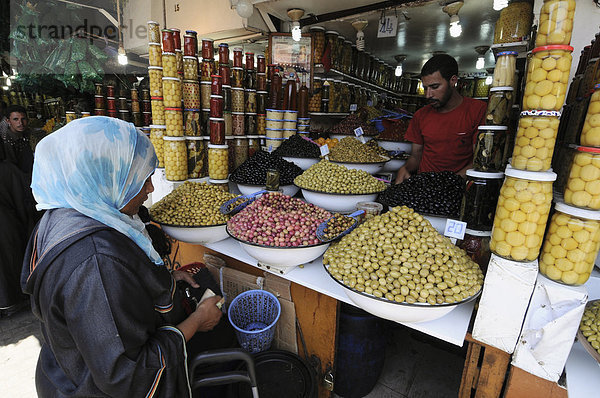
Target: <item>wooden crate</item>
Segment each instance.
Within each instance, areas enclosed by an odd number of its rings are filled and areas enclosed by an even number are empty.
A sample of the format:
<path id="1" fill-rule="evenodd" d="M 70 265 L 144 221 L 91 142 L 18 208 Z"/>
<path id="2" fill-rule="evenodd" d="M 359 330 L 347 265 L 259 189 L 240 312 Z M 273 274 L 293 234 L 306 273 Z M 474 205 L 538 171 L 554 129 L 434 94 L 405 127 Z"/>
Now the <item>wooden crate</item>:
<path id="1" fill-rule="evenodd" d="M 567 390 L 556 383 L 536 376 L 517 367 L 511 366 L 506 385 L 504 398 L 518 398 L 522 397 L 533 398 L 567 398 Z"/>
<path id="2" fill-rule="evenodd" d="M 459 391 L 459 398 L 491 398 L 500 397 L 503 389 L 510 360 L 510 354 L 498 349 L 473 339 L 470 333 L 465 338 L 468 344 L 468 348 Z"/>

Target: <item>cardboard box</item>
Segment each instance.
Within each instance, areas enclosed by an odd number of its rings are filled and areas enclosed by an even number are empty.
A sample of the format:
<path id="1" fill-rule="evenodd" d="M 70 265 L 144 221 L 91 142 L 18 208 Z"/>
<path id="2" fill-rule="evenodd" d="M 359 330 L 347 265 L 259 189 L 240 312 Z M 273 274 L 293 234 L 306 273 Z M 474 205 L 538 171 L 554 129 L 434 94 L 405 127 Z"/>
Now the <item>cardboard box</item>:
<path id="1" fill-rule="evenodd" d="M 488 267 L 481 298 L 472 333 L 473 338 L 484 343 L 502 350 L 510 354 L 514 351 L 521 329 L 530 298 L 534 288 L 538 270 L 537 260 L 532 262 L 516 262 L 507 260 L 492 254 Z"/>
<path id="2" fill-rule="evenodd" d="M 561 375 L 571 349 L 588 299 L 588 295 L 585 286 L 569 286 L 557 283 L 539 275 L 518 343 L 513 357 L 512 364 L 532 374 L 550 381 L 556 382 Z"/>

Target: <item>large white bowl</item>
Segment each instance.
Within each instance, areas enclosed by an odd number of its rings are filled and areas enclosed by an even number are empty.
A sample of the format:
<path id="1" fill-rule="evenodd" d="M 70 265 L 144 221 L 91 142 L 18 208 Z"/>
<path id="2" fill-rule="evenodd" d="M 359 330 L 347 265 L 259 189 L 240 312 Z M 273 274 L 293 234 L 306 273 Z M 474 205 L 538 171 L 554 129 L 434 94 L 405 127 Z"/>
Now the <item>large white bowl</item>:
<path id="1" fill-rule="evenodd" d="M 462 304 L 469 302 L 477 298 L 480 294 L 481 290 L 475 295 L 461 302 L 449 304 L 431 305 L 423 303 L 398 303 L 383 299 L 350 289 L 331 275 L 326 266 L 324 267 L 331 278 L 342 286 L 345 294 L 358 307 L 378 317 L 390 320 L 395 322 L 412 323 L 417 323 L 430 321 L 438 319 L 444 316 Z"/>
<path id="2" fill-rule="evenodd" d="M 164 232 L 173 238 L 183 242 L 194 244 L 204 244 L 217 242 L 226 239 L 228 236 L 226 229 L 226 224 L 222 224 L 213 226 L 185 227 L 164 224 L 160 224 Z"/>
<path id="3" fill-rule="evenodd" d="M 392 159 L 390 161 L 386 162 L 382 170 L 382 172 L 397 172 L 406 162 L 406 160 Z"/>
<path id="4" fill-rule="evenodd" d="M 337 134 L 329 134 L 330 138 L 334 139 L 334 138 L 339 140 L 340 142 L 343 138 L 350 137 L 356 138 L 356 136 L 355 135 Z M 363 135 L 365 142 L 367 142 L 374 138 L 371 136 L 369 136 Z"/>
<path id="5" fill-rule="evenodd" d="M 389 157 L 388 159 L 381 162 L 371 163 L 346 162 L 338 162 L 332 161 L 332 162 L 343 166 L 349 169 L 354 169 L 363 170 L 370 174 L 376 174 L 381 171 L 384 167 L 385 163 L 389 161 Z"/>
<path id="6" fill-rule="evenodd" d="M 440 234 L 444 235 L 445 228 L 448 217 L 439 216 L 422 214 L 421 212 L 421 214 L 425 219 L 429 220 L 432 225 Z"/>
<path id="7" fill-rule="evenodd" d="M 356 204 L 363 201 L 370 202 L 375 201 L 379 193 L 367 194 L 336 194 L 320 192 L 301 188 L 304 199 L 308 202 L 331 212 L 350 213 L 356 210 Z"/>
<path id="8" fill-rule="evenodd" d="M 316 158 L 311 158 L 291 157 L 282 157 L 285 161 L 291 162 L 295 164 L 303 170 L 307 170 L 309 168 L 313 165 L 319 162 L 320 159 Z"/>
<path id="9" fill-rule="evenodd" d="M 232 238 L 238 241 L 241 247 L 252 257 L 262 264 L 275 267 L 281 269 L 289 268 L 310 262 L 321 256 L 326 251 L 331 242 L 321 243 L 315 245 L 300 247 L 283 247 L 279 248 L 260 245 L 241 240 L 227 231 Z"/>
<path id="10" fill-rule="evenodd" d="M 238 189 L 242 195 L 248 195 L 256 192 L 262 190 L 266 189 L 266 185 L 255 185 L 241 184 L 237 183 Z M 284 185 L 279 187 L 282 189 L 284 194 L 293 197 L 299 190 L 298 186 L 293 185 Z"/>
<path id="11" fill-rule="evenodd" d="M 411 154 L 412 149 L 412 143 L 408 142 L 387 141 L 381 140 L 377 140 L 378 145 L 387 151 L 400 151 Z"/>

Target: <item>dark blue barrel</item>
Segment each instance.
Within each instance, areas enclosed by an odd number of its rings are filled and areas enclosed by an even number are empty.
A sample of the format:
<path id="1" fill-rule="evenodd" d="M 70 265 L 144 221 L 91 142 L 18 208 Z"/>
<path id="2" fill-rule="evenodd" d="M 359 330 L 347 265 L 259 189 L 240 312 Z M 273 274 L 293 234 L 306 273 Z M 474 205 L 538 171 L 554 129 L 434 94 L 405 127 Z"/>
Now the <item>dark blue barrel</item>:
<path id="1" fill-rule="evenodd" d="M 336 369 L 334 379 L 334 392 L 338 395 L 345 398 L 359 398 L 365 396 L 374 388 L 381 373 L 384 365 L 386 341 L 385 324 L 384 320 L 374 316 L 353 306 L 342 304 L 339 318 L 338 337 L 338 346 L 336 360 Z"/>

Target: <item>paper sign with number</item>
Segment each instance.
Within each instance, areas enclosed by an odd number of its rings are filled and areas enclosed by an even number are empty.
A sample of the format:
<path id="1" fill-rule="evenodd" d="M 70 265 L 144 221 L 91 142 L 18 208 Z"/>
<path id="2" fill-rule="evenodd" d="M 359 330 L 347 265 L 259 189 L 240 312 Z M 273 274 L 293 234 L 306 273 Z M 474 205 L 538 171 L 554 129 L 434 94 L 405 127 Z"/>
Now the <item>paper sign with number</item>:
<path id="1" fill-rule="evenodd" d="M 444 231 L 444 236 L 461 240 L 464 238 L 465 233 L 467 224 L 463 222 L 456 220 L 451 219 L 447 219 L 446 224 Z"/>
<path id="2" fill-rule="evenodd" d="M 357 111 L 358 107 L 357 104 L 351 104 L 350 107 L 350 112 L 354 112 Z"/>
<path id="3" fill-rule="evenodd" d="M 390 37 L 395 37 L 397 33 L 398 20 L 396 16 L 386 16 L 380 19 L 379 22 L 377 37 L 379 38 Z"/>
<path id="4" fill-rule="evenodd" d="M 321 156 L 325 156 L 329 154 L 329 149 L 327 144 L 325 144 L 320 147 Z"/>

